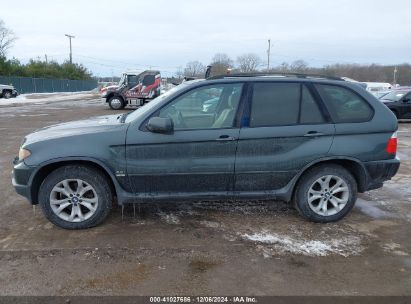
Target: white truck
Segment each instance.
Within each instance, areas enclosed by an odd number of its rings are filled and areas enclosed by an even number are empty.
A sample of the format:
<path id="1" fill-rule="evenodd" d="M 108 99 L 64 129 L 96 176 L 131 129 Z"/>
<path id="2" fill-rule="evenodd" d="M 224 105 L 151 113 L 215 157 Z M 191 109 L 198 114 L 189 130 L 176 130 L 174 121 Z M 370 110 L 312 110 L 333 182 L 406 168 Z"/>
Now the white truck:
<path id="1" fill-rule="evenodd" d="M 18 94 L 17 90 L 11 85 L 6 85 L 0 84 L 0 97 L 7 99 L 12 97 L 16 97 Z"/>

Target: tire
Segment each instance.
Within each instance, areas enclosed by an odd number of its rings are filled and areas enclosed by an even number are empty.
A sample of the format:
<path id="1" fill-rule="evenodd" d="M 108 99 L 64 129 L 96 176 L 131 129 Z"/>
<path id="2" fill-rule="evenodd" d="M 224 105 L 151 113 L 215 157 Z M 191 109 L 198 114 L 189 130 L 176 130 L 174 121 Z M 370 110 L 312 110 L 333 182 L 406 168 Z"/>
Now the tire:
<path id="1" fill-rule="evenodd" d="M 3 94 L 3 98 L 8 99 L 12 97 L 12 93 L 9 91 L 4 91 Z"/>
<path id="2" fill-rule="evenodd" d="M 110 185 L 106 177 L 100 171 L 87 166 L 79 165 L 68 165 L 57 169 L 49 174 L 41 184 L 39 192 L 39 202 L 43 212 L 47 219 L 57 226 L 66 229 L 84 229 L 93 227 L 101 223 L 107 216 L 111 210 L 113 197 Z M 76 196 L 77 189 L 78 191 L 77 195 L 86 190 L 81 196 Z M 80 183 L 83 191 L 79 190 Z M 73 213 L 75 216 L 71 219 Z M 80 212 L 76 211 L 80 208 Z M 58 213 L 61 208 L 62 210 Z"/>
<path id="3" fill-rule="evenodd" d="M 122 97 L 118 96 L 111 96 L 108 102 L 111 109 L 116 110 L 120 110 L 124 108 L 125 107 L 125 103 Z"/>
<path id="4" fill-rule="evenodd" d="M 350 172 L 338 165 L 329 164 L 309 169 L 301 178 L 296 187 L 293 198 L 293 204 L 300 214 L 305 218 L 314 222 L 324 223 L 338 221 L 348 214 L 353 207 L 357 198 L 357 182 Z M 327 185 L 323 190 L 323 185 Z M 337 187 L 333 190 L 333 186 Z"/>

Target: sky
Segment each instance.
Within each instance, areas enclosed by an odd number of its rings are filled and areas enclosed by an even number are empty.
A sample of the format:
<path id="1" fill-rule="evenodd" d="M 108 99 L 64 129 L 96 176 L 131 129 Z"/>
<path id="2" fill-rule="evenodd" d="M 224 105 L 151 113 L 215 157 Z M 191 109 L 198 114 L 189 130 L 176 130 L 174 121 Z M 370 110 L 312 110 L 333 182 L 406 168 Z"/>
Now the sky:
<path id="1" fill-rule="evenodd" d="M 301 59 L 313 66 L 321 66 L 334 63 L 364 63 L 397 64 L 411 61 L 411 1 L 407 0 L 327 0 L 235 0 L 157 0 L 153 1 L 123 0 L 112 1 L 97 0 L 35 0 L 0 0 L 1 10 L 0 17 L 15 33 L 18 39 L 8 53 L 8 57 L 15 57 L 25 63 L 31 58 L 46 58 L 62 62 L 69 58 L 69 43 L 64 34 L 73 34 L 73 61 L 84 65 L 97 76 L 119 75 L 125 70 L 159 69 L 165 76 L 173 75 L 178 69 L 183 69 L 187 62 L 196 60 L 208 65 L 215 53 L 226 53 L 234 60 L 243 53 L 254 53 L 260 56 L 265 64 L 267 60 L 267 39 L 271 39 L 270 66 Z"/>

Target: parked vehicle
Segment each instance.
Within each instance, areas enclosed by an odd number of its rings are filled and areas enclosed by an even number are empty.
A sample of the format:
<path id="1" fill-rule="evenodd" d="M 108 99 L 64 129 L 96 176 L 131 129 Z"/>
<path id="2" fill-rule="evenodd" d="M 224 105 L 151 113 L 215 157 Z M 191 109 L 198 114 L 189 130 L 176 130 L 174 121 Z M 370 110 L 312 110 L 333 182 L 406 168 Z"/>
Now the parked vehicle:
<path id="1" fill-rule="evenodd" d="M 391 92 L 392 92 L 392 90 L 388 90 L 386 91 L 382 91 L 374 92 L 373 94 L 376 98 L 381 99 L 386 95 Z"/>
<path id="2" fill-rule="evenodd" d="M 352 209 L 358 193 L 382 187 L 384 182 L 395 175 L 400 164 L 396 157 L 397 145 L 397 120 L 389 109 L 359 86 L 338 78 L 261 74 L 233 74 L 186 82 L 170 90 L 146 105 L 130 113 L 106 116 L 51 126 L 35 131 L 25 137 L 15 160 L 12 181 L 17 192 L 25 197 L 33 204 L 40 204 L 46 217 L 54 224 L 67 229 L 78 229 L 92 227 L 102 222 L 110 211 L 114 196 L 119 204 L 222 199 L 274 199 L 292 202 L 302 216 L 314 222 L 330 222 L 340 220 Z M 204 105 L 219 98 L 213 111 L 204 111 Z"/>
<path id="3" fill-rule="evenodd" d="M 411 88 L 404 88 L 402 89 L 398 89 L 391 92 L 385 95 L 380 99 L 394 114 L 398 119 L 411 119 Z"/>
<path id="4" fill-rule="evenodd" d="M 161 75 L 159 71 L 147 70 L 141 73 L 129 72 L 123 73 L 118 85 L 107 87 L 107 90 L 104 90 L 101 95 L 104 101 L 108 103 L 111 109 L 116 110 L 122 109 L 127 105 L 140 106 L 152 99 L 160 95 L 161 79 Z"/>
<path id="5" fill-rule="evenodd" d="M 394 88 L 390 83 L 372 82 L 362 82 L 364 83 L 361 83 L 365 85 L 365 89 L 374 95 L 377 96 L 378 93 L 382 91 L 386 91 L 391 90 Z"/>
<path id="6" fill-rule="evenodd" d="M 17 97 L 19 94 L 15 88 L 11 85 L 6 85 L 0 84 L 0 97 L 7 99 L 14 97 Z"/>

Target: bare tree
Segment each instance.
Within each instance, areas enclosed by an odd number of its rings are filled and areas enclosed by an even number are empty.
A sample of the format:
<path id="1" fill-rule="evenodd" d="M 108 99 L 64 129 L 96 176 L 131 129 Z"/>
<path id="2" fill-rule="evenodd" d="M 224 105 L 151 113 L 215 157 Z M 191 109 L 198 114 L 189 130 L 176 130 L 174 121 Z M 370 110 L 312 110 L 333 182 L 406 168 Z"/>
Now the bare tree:
<path id="1" fill-rule="evenodd" d="M 239 68 L 241 72 L 253 72 L 257 71 L 257 69 L 261 62 L 261 58 L 257 55 L 253 53 L 247 53 L 237 57 L 238 68 Z"/>
<path id="2" fill-rule="evenodd" d="M 183 66 L 179 66 L 177 69 L 177 71 L 175 73 L 176 77 L 179 79 L 183 78 L 184 74 L 182 67 Z"/>
<path id="3" fill-rule="evenodd" d="M 219 53 L 215 54 L 212 60 L 211 66 L 212 66 L 211 74 L 214 75 L 218 75 L 225 74 L 229 71 L 227 70 L 230 69 L 234 66 L 233 61 L 227 54 L 222 53 Z"/>
<path id="4" fill-rule="evenodd" d="M 8 29 L 5 25 L 4 21 L 0 19 L 0 57 L 5 57 L 7 51 L 13 44 L 17 38 L 12 30 Z"/>
<path id="5" fill-rule="evenodd" d="M 306 72 L 308 69 L 308 64 L 303 60 L 297 60 L 293 62 L 292 62 L 290 66 L 290 70 L 291 72 L 302 73 Z"/>
<path id="6" fill-rule="evenodd" d="M 192 62 L 188 62 L 184 70 L 184 76 L 193 77 L 203 77 L 205 72 L 206 67 L 200 62 L 198 61 L 190 61 Z"/>

